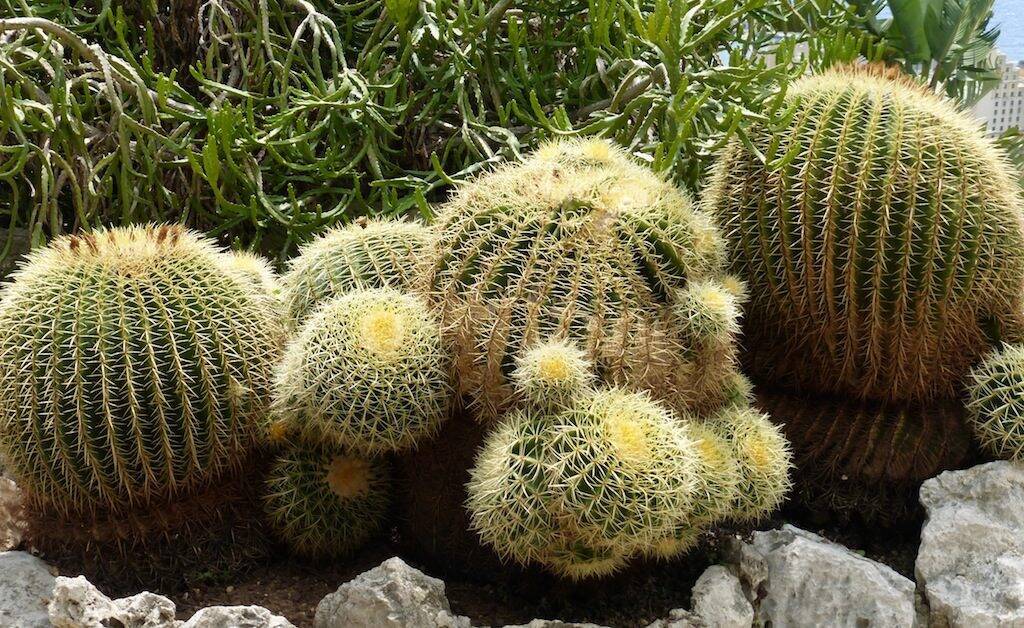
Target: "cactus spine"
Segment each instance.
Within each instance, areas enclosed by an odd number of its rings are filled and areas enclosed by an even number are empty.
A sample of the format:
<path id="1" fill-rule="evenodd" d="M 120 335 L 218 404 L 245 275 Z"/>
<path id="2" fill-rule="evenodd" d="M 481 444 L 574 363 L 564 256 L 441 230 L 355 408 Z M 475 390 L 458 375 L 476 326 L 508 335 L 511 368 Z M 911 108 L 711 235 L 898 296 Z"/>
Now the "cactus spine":
<path id="1" fill-rule="evenodd" d="M 431 436 L 448 416 L 452 397 L 450 379 L 451 357 L 443 346 L 439 324 L 422 299 L 388 288 L 354 290 L 332 299 L 307 321 L 299 335 L 290 342 L 278 371 L 274 399 L 279 415 L 311 443 L 332 443 L 366 455 L 398 451 L 414 446 L 419 439 Z"/>
<path id="2" fill-rule="evenodd" d="M 428 271 L 433 300 L 456 347 L 456 364 L 462 390 L 469 393 L 482 420 L 494 418 L 507 408 L 514 394 L 508 378 L 523 351 L 543 340 L 574 339 L 596 364 L 606 381 L 650 390 L 660 399 L 679 393 L 699 402 L 708 391 L 689 389 L 690 377 L 674 377 L 682 369 L 683 341 L 674 330 L 669 309 L 674 293 L 691 281 L 720 274 L 723 261 L 722 240 L 708 217 L 694 210 L 689 197 L 604 141 L 582 140 L 547 144 L 522 163 L 502 167 L 465 186 L 438 212 L 436 257 Z"/>
<path id="3" fill-rule="evenodd" d="M 336 558 L 352 553 L 382 528 L 390 502 L 390 472 L 386 462 L 349 455 L 335 448 L 301 446 L 286 451 L 278 456 L 267 480 L 265 507 L 272 528 L 296 553 L 313 558 Z"/>
<path id="4" fill-rule="evenodd" d="M 749 282 L 752 299 L 746 327 L 756 375 L 775 383 L 814 393 L 828 392 L 884 401 L 920 401 L 955 397 L 969 367 L 990 348 L 990 327 L 1014 326 L 1024 285 L 1024 234 L 1021 202 L 1005 160 L 972 119 L 916 82 L 873 67 L 841 68 L 797 81 L 786 94 L 796 113 L 781 130 L 754 132 L 753 145 L 768 156 L 764 163 L 736 142 L 721 159 L 707 194 L 708 204 L 729 233 L 732 268 Z"/>
<path id="5" fill-rule="evenodd" d="M 697 456 L 686 425 L 667 409 L 643 394 L 613 389 L 582 395 L 572 407 L 550 414 L 515 410 L 488 435 L 471 475 L 468 505 L 473 529 L 502 556 L 524 563 L 536 562 L 572 579 L 609 574 L 622 566 L 632 556 L 673 535 L 684 526 L 698 496 Z"/>
<path id="6" fill-rule="evenodd" d="M 121 513 L 188 496 L 212 485 L 243 464 L 257 444 L 282 333 L 272 306 L 244 281 L 226 269 L 226 255 L 195 233 L 174 226 L 121 228 L 59 238 L 33 255 L 2 294 L 0 321 L 5 331 L 0 341 L 0 448 L 10 471 L 33 501 L 67 515 Z"/>
<path id="7" fill-rule="evenodd" d="M 1000 350 L 994 351 L 972 370 L 967 386 L 969 399 L 968 403 L 969 421 L 980 444 L 989 452 L 999 457 L 1018 461 L 1024 459 L 1024 345 L 1005 345 Z"/>

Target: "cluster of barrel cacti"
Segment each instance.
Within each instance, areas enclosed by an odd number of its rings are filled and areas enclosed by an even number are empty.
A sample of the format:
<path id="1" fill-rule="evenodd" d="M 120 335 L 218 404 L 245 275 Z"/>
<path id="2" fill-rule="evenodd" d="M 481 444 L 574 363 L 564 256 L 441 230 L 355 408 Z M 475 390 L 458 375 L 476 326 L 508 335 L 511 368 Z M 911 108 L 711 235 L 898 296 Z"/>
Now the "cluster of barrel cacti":
<path id="1" fill-rule="evenodd" d="M 463 493 L 473 531 L 501 557 L 576 579 L 610 573 L 634 556 L 670 557 L 685 552 L 716 522 L 755 520 L 777 508 L 789 487 L 789 451 L 779 429 L 751 406 L 750 384 L 737 369 L 736 342 L 744 285 L 723 274 L 724 241 L 713 224 L 682 192 L 604 141 L 550 143 L 521 163 L 502 166 L 459 189 L 430 225 L 392 219 L 363 222 L 332 230 L 304 248 L 281 278 L 258 256 L 224 252 L 203 237 L 175 226 L 122 228 L 59 239 L 32 256 L 2 296 L 0 318 L 8 329 L 0 348 L 0 449 L 39 513 L 133 542 L 154 533 L 150 522 L 160 520 L 167 535 L 221 509 L 209 507 L 209 494 L 232 478 L 264 477 L 259 506 L 271 531 L 297 553 L 317 558 L 348 555 L 386 525 L 393 493 L 392 462 L 416 448 L 428 448 L 446 420 L 478 421 L 487 431 Z"/>
<path id="2" fill-rule="evenodd" d="M 974 424 L 981 443 L 998 455 L 1020 455 L 1022 441 L 1021 350 L 1016 347 L 990 358 L 968 377 L 971 367 L 1001 342 L 1019 338 L 1024 279 L 1024 209 L 1008 163 L 973 119 L 927 88 L 893 70 L 877 66 L 840 67 L 795 83 L 786 93 L 792 116 L 754 131 L 748 144 L 734 142 L 719 162 L 705 201 L 728 235 L 732 270 L 747 280 L 752 297 L 745 319 L 748 370 L 763 390 L 762 402 L 786 427 L 795 446 L 804 486 L 831 507 L 862 514 L 890 515 L 899 508 L 879 496 L 896 485 L 904 488 L 900 500 L 916 504 L 916 489 L 921 480 L 963 463 L 970 454 L 969 424 Z M 969 417 L 961 400 L 965 386 L 970 389 Z"/>

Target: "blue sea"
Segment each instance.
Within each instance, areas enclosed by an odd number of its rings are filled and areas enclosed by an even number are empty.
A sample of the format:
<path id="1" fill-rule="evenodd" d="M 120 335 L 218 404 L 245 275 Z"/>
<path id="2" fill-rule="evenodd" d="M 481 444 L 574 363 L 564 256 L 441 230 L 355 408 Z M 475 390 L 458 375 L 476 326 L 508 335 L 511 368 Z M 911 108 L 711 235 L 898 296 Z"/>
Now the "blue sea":
<path id="1" fill-rule="evenodd" d="M 997 44 L 998 48 L 1012 60 L 1024 60 L 1024 0 L 995 0 L 994 7 L 994 17 L 992 23 L 1000 28 L 1001 33 Z"/>

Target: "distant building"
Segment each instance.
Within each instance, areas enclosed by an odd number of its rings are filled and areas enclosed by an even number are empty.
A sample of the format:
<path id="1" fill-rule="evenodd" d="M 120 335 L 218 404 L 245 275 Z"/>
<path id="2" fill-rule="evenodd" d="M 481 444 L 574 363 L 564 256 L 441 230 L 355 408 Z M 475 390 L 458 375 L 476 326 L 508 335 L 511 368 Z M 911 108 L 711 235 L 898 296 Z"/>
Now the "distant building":
<path id="1" fill-rule="evenodd" d="M 972 109 L 975 115 L 986 123 L 987 132 L 991 136 L 997 136 L 1014 127 L 1024 129 L 1024 62 L 1016 63 L 1008 60 L 1005 54 L 997 53 L 994 59 L 996 68 L 1001 72 L 1001 83 L 983 97 Z"/>

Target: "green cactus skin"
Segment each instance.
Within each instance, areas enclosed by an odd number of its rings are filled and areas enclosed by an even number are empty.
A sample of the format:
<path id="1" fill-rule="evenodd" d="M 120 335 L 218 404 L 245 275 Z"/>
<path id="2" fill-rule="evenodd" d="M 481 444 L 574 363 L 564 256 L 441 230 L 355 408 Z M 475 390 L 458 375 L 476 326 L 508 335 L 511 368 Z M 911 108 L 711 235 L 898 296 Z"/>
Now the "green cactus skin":
<path id="1" fill-rule="evenodd" d="M 970 424 L 978 441 L 985 450 L 1000 458 L 1019 461 L 1024 459 L 1024 345 L 1005 345 L 999 350 L 991 353 L 971 371 L 967 386 L 969 419 Z"/>
<path id="2" fill-rule="evenodd" d="M 918 492 L 921 482 L 946 470 L 964 468 L 972 459 L 971 433 L 965 421 L 965 409 L 959 400 L 940 401 L 923 404 L 900 404 L 856 401 L 847 398 L 823 396 L 811 399 L 777 390 L 760 390 L 757 397 L 758 405 L 768 411 L 782 426 L 793 447 L 797 496 L 802 504 L 818 515 L 828 514 L 838 520 L 853 520 L 872 525 L 904 524 L 919 516 Z"/>
<path id="3" fill-rule="evenodd" d="M 384 461 L 353 456 L 333 448 L 301 446 L 287 451 L 279 455 L 268 477 L 265 507 L 271 527 L 297 554 L 317 559 L 342 557 L 351 554 L 382 529 L 389 508 L 391 483 L 389 466 Z"/>
<path id="4" fill-rule="evenodd" d="M 525 351 L 517 361 L 517 366 L 511 377 L 517 395 L 528 405 L 542 412 L 556 411 L 568 408 L 580 397 L 592 389 L 596 378 L 593 371 L 594 366 L 583 351 L 570 341 L 558 340 L 539 344 Z"/>
<path id="5" fill-rule="evenodd" d="M 427 275 L 433 301 L 456 348 L 456 365 L 462 392 L 469 393 L 480 420 L 493 420 L 505 410 L 515 394 L 508 379 L 522 351 L 542 340 L 568 338 L 577 342 L 595 363 L 604 382 L 651 390 L 660 399 L 680 392 L 699 399 L 704 391 L 691 391 L 693 365 L 680 364 L 685 348 L 672 327 L 669 305 L 674 292 L 693 280 L 719 275 L 724 262 L 723 241 L 709 217 L 694 210 L 688 196 L 602 140 L 578 140 L 546 144 L 521 164 L 504 166 L 464 186 L 437 214 L 437 252 Z"/>
<path id="6" fill-rule="evenodd" d="M 471 527 L 503 557 L 525 564 L 537 562 L 566 577 L 575 579 L 608 574 L 620 567 L 626 559 L 676 532 L 692 513 L 697 484 L 695 445 L 682 421 L 665 407 L 642 394 L 610 389 L 583 396 L 572 408 L 550 416 L 516 410 L 491 431 L 481 449 L 468 486 Z"/>
<path id="7" fill-rule="evenodd" d="M 841 67 L 797 82 L 786 93 L 794 115 L 774 133 L 764 128 L 752 132 L 752 145 L 767 156 L 767 165 L 736 142 L 721 157 L 705 197 L 707 210 L 716 215 L 728 235 L 732 269 L 748 281 L 753 298 L 747 312 L 746 341 L 754 353 L 751 363 L 755 379 L 801 392 L 838 394 L 885 401 L 921 401 L 956 397 L 966 371 L 991 347 L 992 329 L 1016 327 L 1024 278 L 1024 236 L 1022 204 L 1005 158 L 971 117 L 910 79 L 872 67 Z"/>
<path id="8" fill-rule="evenodd" d="M 313 443 L 329 442 L 369 456 L 413 448 L 418 440 L 431 437 L 449 414 L 452 401 L 451 356 L 442 342 L 440 325 L 421 298 L 390 288 L 355 290 L 334 298 L 308 319 L 298 336 L 290 341 L 278 370 L 274 398 L 275 412 L 306 440 Z"/>
<path id="9" fill-rule="evenodd" d="M 136 510 L 199 492 L 242 466 L 257 445 L 283 333 L 273 309 L 244 282 L 225 270 L 225 255 L 208 240 L 176 226 L 120 228 L 61 238 L 33 254 L 4 290 L 0 302 L 0 324 L 5 331 L 0 340 L 0 449 L 9 471 L 34 502 L 70 517 Z"/>
<path id="10" fill-rule="evenodd" d="M 736 499 L 732 511 L 732 518 L 739 521 L 758 521 L 775 511 L 782 503 L 791 486 L 790 470 L 793 465 L 789 443 L 783 435 L 780 428 L 771 422 L 767 416 L 752 408 L 738 408 L 730 407 L 721 410 L 705 422 L 706 426 L 731 446 L 732 453 L 738 465 L 739 477 L 738 488 L 735 492 Z"/>
<path id="11" fill-rule="evenodd" d="M 281 281 L 283 297 L 287 306 L 289 319 L 296 328 L 320 305 L 334 297 L 358 288 L 367 289 L 389 287 L 401 289 L 410 287 L 415 281 L 418 263 L 427 256 L 432 243 L 431 232 L 420 223 L 392 220 L 371 220 L 333 229 L 303 247 L 298 255 L 290 261 L 288 271 Z"/>

